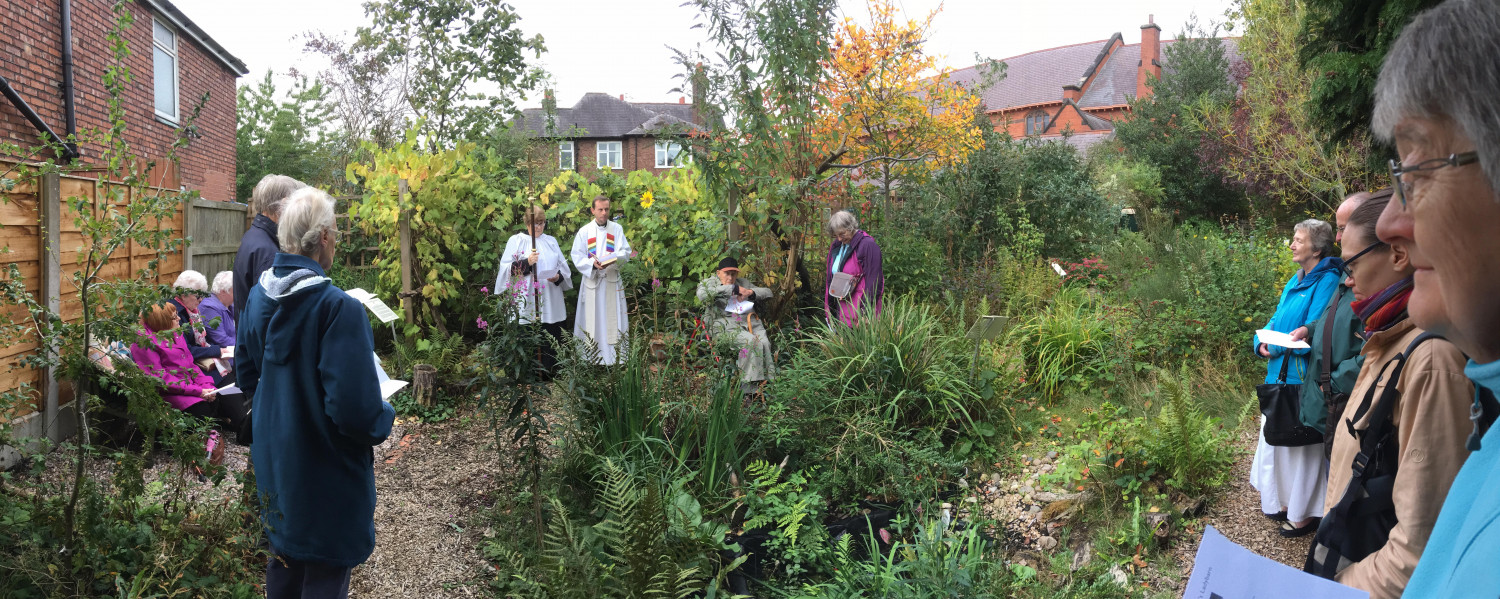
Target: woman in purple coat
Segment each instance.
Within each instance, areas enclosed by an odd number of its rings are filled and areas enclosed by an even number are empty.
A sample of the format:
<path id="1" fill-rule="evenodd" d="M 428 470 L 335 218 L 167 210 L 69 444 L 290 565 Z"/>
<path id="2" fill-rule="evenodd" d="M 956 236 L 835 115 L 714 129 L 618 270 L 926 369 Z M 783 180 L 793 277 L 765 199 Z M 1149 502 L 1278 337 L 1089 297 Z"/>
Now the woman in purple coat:
<path id="1" fill-rule="evenodd" d="M 169 303 L 160 303 L 149 308 L 143 318 L 144 327 L 135 343 L 130 346 L 130 357 L 143 372 L 162 381 L 162 398 L 172 407 L 200 418 L 215 420 L 219 417 L 216 390 L 212 379 L 198 368 L 182 333 L 176 330 L 182 325 L 176 307 Z M 218 464 L 222 459 L 222 446 L 218 442 L 218 435 L 210 436 L 207 447 L 211 463 Z"/>
<path id="2" fill-rule="evenodd" d="M 834 238 L 827 257 L 824 301 L 826 314 L 850 326 L 857 324 L 859 310 L 867 310 L 876 315 L 881 310 L 884 286 L 881 251 L 875 240 L 865 232 L 858 229 L 857 219 L 849 211 L 839 211 L 831 216 L 827 229 Z"/>

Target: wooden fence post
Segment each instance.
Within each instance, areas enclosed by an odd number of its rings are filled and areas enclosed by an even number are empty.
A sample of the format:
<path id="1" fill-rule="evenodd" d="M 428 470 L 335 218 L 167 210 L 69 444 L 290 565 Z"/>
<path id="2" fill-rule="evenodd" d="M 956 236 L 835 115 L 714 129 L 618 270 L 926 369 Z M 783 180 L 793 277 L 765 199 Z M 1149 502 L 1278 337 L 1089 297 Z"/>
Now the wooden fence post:
<path id="1" fill-rule="evenodd" d="M 412 275 L 413 261 L 409 211 L 405 201 L 408 194 L 408 185 L 406 179 L 400 179 L 398 183 L 399 238 L 400 250 L 401 295 L 400 300 L 404 310 L 404 315 L 408 324 L 414 323 L 414 300 L 412 294 Z"/>
<path id="2" fill-rule="evenodd" d="M 61 203 L 60 177 L 56 172 L 40 176 L 38 204 L 40 232 L 40 282 L 46 308 L 51 314 L 61 315 L 60 217 L 62 208 Z M 58 383 L 56 377 L 58 369 L 55 365 L 48 365 L 40 378 L 41 389 L 44 400 L 43 425 L 46 437 L 54 442 L 62 442 L 61 433 Z M 41 351 L 53 353 L 58 349 L 45 338 L 39 339 Z M 39 335 L 49 334 L 50 330 L 37 331 Z"/>
<path id="3" fill-rule="evenodd" d="M 182 248 L 183 260 L 183 270 L 195 270 L 193 246 L 193 238 L 199 228 L 196 221 L 197 214 L 192 201 L 181 201 L 183 196 L 179 196 L 179 201 L 183 215 L 183 230 L 181 234 L 185 242 Z M 214 273 L 207 273 L 206 277 L 212 277 Z"/>

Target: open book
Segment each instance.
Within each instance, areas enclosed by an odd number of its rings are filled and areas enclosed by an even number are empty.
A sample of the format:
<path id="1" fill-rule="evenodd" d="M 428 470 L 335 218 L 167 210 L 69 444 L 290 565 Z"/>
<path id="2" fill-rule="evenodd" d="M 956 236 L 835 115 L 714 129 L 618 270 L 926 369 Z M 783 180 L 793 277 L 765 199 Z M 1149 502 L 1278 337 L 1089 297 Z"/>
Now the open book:
<path id="1" fill-rule="evenodd" d="M 732 299 L 726 304 L 725 311 L 733 314 L 742 315 L 747 313 L 754 309 L 754 301 Z"/>
<path id="2" fill-rule="evenodd" d="M 843 272 L 834 273 L 829 292 L 832 296 L 839 299 L 844 299 L 848 297 L 852 291 L 854 286 L 854 279 L 853 275 Z"/>

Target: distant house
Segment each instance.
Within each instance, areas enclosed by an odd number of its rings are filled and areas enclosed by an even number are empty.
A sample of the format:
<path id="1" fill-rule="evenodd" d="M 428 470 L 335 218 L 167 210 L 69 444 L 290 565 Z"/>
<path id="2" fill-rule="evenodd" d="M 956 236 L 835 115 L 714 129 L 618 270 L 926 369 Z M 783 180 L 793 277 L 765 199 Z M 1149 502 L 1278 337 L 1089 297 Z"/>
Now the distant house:
<path id="1" fill-rule="evenodd" d="M 1161 77 L 1162 48 L 1174 40 L 1160 40 L 1161 28 L 1149 19 L 1141 28 L 1141 43 L 1125 44 L 1121 33 L 1115 33 L 1109 39 L 1037 51 L 1003 59 L 1007 66 L 1005 78 L 982 94 L 987 114 L 997 130 L 1006 130 L 1014 137 L 1060 138 L 1069 132 L 1068 143 L 1082 150 L 1109 138 L 1113 132 L 1113 121 L 1127 115 L 1132 98 L 1149 96 L 1148 76 Z M 952 72 L 951 81 L 963 84 L 976 83 L 982 75 L 976 67 L 970 67 Z M 1224 38 L 1223 43 L 1232 60 L 1237 59 L 1237 38 Z"/>
<path id="2" fill-rule="evenodd" d="M 695 107 L 682 98 L 676 103 L 639 103 L 602 93 L 587 93 L 573 107 L 557 109 L 551 117 L 541 108 L 526 108 L 518 118 L 517 126 L 534 137 L 546 139 L 545 143 L 555 143 L 558 169 L 585 172 L 607 167 L 616 170 L 630 171 L 643 170 L 659 174 L 684 166 L 687 155 L 677 139 L 703 130 Z"/>
<path id="3" fill-rule="evenodd" d="M 151 185 L 200 191 L 202 198 L 229 202 L 235 199 L 236 153 L 236 79 L 247 72 L 245 64 L 226 50 L 168 0 L 140 0 L 124 4 L 135 19 L 125 35 L 130 54 L 126 62 L 133 79 L 124 87 L 125 139 L 141 158 L 161 162 L 205 93 L 208 97 L 192 126 L 191 144 L 177 151 L 177 169 L 162 168 L 151 175 Z M 0 139 L 26 148 L 39 144 L 42 130 L 49 130 L 60 139 L 72 132 L 109 128 L 108 95 L 101 79 L 115 60 L 106 36 L 115 23 L 111 2 L 92 0 L 6 0 L 0 6 L 0 116 Z M 83 162 L 92 162 L 103 149 L 86 145 L 79 149 Z"/>

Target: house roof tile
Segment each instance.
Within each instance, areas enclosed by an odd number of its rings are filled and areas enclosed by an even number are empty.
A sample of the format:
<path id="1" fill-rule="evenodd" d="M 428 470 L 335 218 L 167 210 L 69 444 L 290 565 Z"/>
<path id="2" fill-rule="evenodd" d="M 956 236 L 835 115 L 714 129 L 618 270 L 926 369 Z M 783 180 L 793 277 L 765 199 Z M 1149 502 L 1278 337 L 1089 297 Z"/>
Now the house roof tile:
<path id="1" fill-rule="evenodd" d="M 692 123 L 693 106 L 688 104 L 662 103 L 630 103 L 608 94 L 593 92 L 585 94 L 573 107 L 556 109 L 553 130 L 555 136 L 578 138 L 614 138 L 639 135 L 648 135 L 664 129 L 672 129 L 674 125 L 689 129 L 699 128 Z M 543 108 L 524 109 L 518 119 L 518 125 L 535 136 L 547 136 L 547 117 Z"/>

